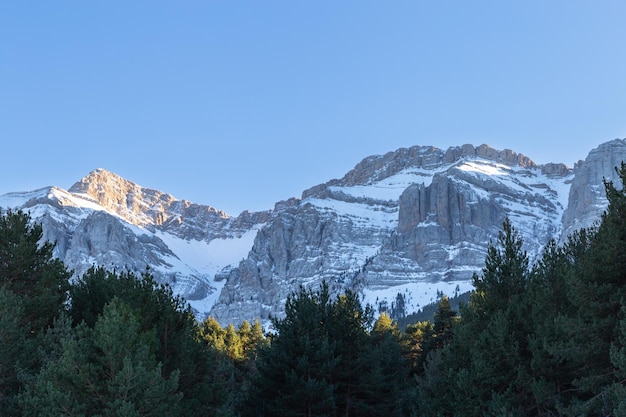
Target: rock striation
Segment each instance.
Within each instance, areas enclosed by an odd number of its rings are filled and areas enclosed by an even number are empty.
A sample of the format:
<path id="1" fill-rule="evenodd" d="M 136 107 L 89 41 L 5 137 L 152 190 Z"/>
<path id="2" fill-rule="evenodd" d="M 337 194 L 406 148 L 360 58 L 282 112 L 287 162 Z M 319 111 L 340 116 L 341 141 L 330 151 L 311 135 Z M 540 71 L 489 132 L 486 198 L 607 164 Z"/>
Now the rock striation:
<path id="1" fill-rule="evenodd" d="M 553 238 L 562 240 L 571 232 L 598 220 L 607 203 L 602 179 L 618 180 L 613 169 L 626 159 L 626 140 L 612 140 L 591 151 L 585 160 L 571 168 L 559 163 L 538 165 L 529 158 L 510 150 L 498 150 L 485 145 L 462 145 L 443 150 L 430 146 L 414 146 L 363 159 L 346 176 L 306 189 L 299 198 L 277 202 L 272 210 L 256 213 L 244 212 L 235 218 L 215 208 L 178 199 L 161 191 L 145 188 L 104 169 L 94 170 L 67 190 L 54 187 L 0 196 L 0 206 L 27 209 L 33 218 L 43 224 L 45 239 L 58 242 L 54 253 L 79 275 L 92 265 L 143 272 L 148 266 L 161 282 L 165 282 L 190 302 L 200 320 L 211 314 L 224 325 L 259 318 L 281 317 L 286 297 L 301 286 L 317 288 L 325 279 L 333 291 L 355 290 L 380 311 L 391 310 L 400 315 L 414 311 L 444 293 L 450 295 L 471 289 L 471 276 L 482 269 L 488 245 L 495 239 L 506 216 L 521 233 L 531 260 L 539 256 L 546 243 Z"/>
<path id="2" fill-rule="evenodd" d="M 302 198 L 283 210 L 275 208 L 273 217 L 259 233 L 248 257 L 237 266 L 221 273 L 226 284 L 211 314 L 222 322 L 238 322 L 250 316 L 280 316 L 285 298 L 301 285 L 316 286 L 326 279 L 336 291 L 347 289 L 360 291 L 369 303 L 389 306 L 400 293 L 408 309 L 415 309 L 433 300 L 437 291 L 447 292 L 470 289 L 471 275 L 482 267 L 489 242 L 495 239 L 505 217 L 509 216 L 525 237 L 528 251 L 537 255 L 548 240 L 560 231 L 560 218 L 565 208 L 567 184 L 573 178 L 573 171 L 562 164 L 539 166 L 527 157 L 509 150 L 500 151 L 487 146 L 464 145 L 443 150 L 429 146 L 416 146 L 366 158 L 342 178 L 303 191 Z"/>
<path id="3" fill-rule="evenodd" d="M 55 255 L 61 259 L 79 276 L 92 266 L 103 266 L 107 268 L 143 273 L 148 267 L 159 281 L 170 284 L 175 292 L 190 301 L 199 315 L 206 315 L 223 284 L 215 281 L 216 272 L 246 256 L 251 242 L 258 229 L 271 218 L 271 211 L 254 213 L 244 212 L 234 218 L 212 207 L 179 200 L 168 194 L 155 190 L 144 188 L 115 174 L 98 168 L 76 183 L 67 191 L 53 186 L 26 193 L 12 193 L 0 197 L 0 207 L 15 207 L 28 211 L 35 220 L 42 223 L 45 240 L 56 241 Z M 225 255 L 223 247 L 230 251 Z"/>
<path id="4" fill-rule="evenodd" d="M 603 180 L 608 180 L 621 187 L 621 182 L 615 170 L 626 158 L 626 139 L 616 139 L 605 143 L 590 151 L 585 160 L 577 163 L 575 167 L 576 174 L 571 183 L 568 205 L 563 215 L 563 224 L 561 242 L 574 231 L 584 227 L 589 227 L 599 220 L 599 214 L 608 206 Z"/>

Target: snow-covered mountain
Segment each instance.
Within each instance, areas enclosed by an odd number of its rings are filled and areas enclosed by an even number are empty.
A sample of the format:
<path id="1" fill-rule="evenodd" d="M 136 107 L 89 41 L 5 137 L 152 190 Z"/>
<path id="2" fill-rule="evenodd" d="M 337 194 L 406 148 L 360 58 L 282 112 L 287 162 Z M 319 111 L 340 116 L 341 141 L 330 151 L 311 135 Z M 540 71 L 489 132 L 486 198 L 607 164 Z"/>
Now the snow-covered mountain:
<path id="1" fill-rule="evenodd" d="M 499 151 L 487 146 L 466 145 L 443 150 L 432 147 L 417 146 L 366 158 L 342 178 L 304 190 L 301 198 L 278 202 L 272 211 L 241 214 L 234 218 L 212 207 L 194 204 L 155 190 L 146 189 L 105 170 L 95 170 L 66 191 L 55 187 L 0 196 L 0 207 L 22 208 L 43 225 L 46 239 L 58 242 L 55 254 L 79 275 L 93 264 L 142 272 L 148 265 L 159 280 L 169 283 L 194 306 L 200 319 L 210 314 L 224 324 L 282 314 L 286 296 L 301 286 L 317 286 L 325 279 L 336 292 L 348 288 L 361 292 L 365 300 L 378 307 L 409 313 L 434 300 L 438 293 L 453 294 L 471 289 L 471 275 L 482 268 L 488 244 L 496 237 L 506 215 L 523 236 L 530 258 L 539 256 L 544 245 L 598 219 L 606 204 L 601 178 L 617 179 L 613 168 L 626 158 L 626 140 L 613 140 L 591 151 L 587 159 L 570 168 L 562 164 L 537 165 L 529 158 L 509 150 Z"/>
<path id="2" fill-rule="evenodd" d="M 97 169 L 75 184 L 68 191 L 55 187 L 48 187 L 33 191 L 11 193 L 0 196 L 0 207 L 20 208 L 30 213 L 31 217 L 42 224 L 45 240 L 56 241 L 55 254 L 79 276 L 94 264 L 117 270 L 130 270 L 141 274 L 148 267 L 159 280 L 170 284 L 175 293 L 183 295 L 199 314 L 206 314 L 219 295 L 224 283 L 214 281 L 215 274 L 226 266 L 235 264 L 246 256 L 258 230 L 272 217 L 270 212 L 242 213 L 236 218 L 214 208 L 176 199 L 168 194 L 144 188 L 103 169 Z"/>

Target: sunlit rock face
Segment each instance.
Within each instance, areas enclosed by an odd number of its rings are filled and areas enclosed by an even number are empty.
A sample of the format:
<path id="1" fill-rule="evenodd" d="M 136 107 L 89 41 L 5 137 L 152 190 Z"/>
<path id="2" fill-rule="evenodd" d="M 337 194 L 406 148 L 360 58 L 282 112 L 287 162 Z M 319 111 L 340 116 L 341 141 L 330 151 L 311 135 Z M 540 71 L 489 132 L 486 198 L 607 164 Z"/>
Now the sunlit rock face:
<path id="1" fill-rule="evenodd" d="M 21 208 L 30 212 L 34 220 L 43 223 L 45 239 L 57 242 L 55 254 L 79 275 L 93 265 L 142 273 L 148 266 L 157 279 L 172 286 L 175 292 L 189 300 L 200 320 L 211 314 L 224 324 L 282 316 L 286 297 L 303 286 L 316 288 L 325 280 L 333 291 L 354 290 L 377 309 L 392 308 L 400 303 L 407 314 L 434 300 L 441 293 L 451 295 L 472 289 L 471 276 L 482 269 L 488 245 L 495 240 L 506 216 L 523 237 L 530 260 L 538 259 L 545 244 L 552 238 L 562 241 L 570 232 L 597 221 L 607 204 L 602 178 L 620 182 L 613 169 L 626 159 L 626 140 L 615 140 L 599 146 L 573 168 L 557 163 L 538 165 L 529 158 L 510 150 L 498 150 L 485 145 L 463 145 L 444 150 L 429 146 L 416 146 L 365 158 L 341 179 L 334 179 L 305 190 L 300 198 L 277 202 L 272 210 L 256 213 L 244 212 L 235 218 L 215 208 L 178 199 L 164 192 L 148 189 L 103 169 L 94 170 L 67 190 L 54 187 L 0 196 L 0 207 Z"/>
<path id="2" fill-rule="evenodd" d="M 190 301 L 199 317 L 206 316 L 224 284 L 215 281 L 215 274 L 220 270 L 243 259 L 248 253 L 258 229 L 271 218 L 271 211 L 255 213 L 244 212 L 234 218 L 212 207 L 177 199 L 166 193 L 142 187 L 113 173 L 98 168 L 75 184 L 67 191 L 56 187 L 49 187 L 30 192 L 8 194 L 0 197 L 0 207 L 20 208 L 30 213 L 34 220 L 43 224 L 44 239 L 56 242 L 55 253 L 78 277 L 94 265 L 118 271 L 130 271 L 140 274 L 148 269 L 160 282 L 169 284 L 175 292 Z"/>

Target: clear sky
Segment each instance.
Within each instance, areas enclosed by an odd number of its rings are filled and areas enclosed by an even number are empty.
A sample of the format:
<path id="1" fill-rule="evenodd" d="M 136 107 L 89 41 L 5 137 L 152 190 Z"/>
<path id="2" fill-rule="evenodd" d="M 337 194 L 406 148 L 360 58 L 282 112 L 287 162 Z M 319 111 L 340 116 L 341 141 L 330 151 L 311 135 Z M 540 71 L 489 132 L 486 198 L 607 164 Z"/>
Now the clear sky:
<path id="1" fill-rule="evenodd" d="M 94 169 L 103 167 L 139 184 L 171 193 L 177 198 L 210 205 L 235 215 L 244 210 L 271 209 L 276 201 L 299 196 L 304 189 L 343 175 L 364 157 L 414 145 L 432 145 L 443 149 L 466 143 L 513 149 L 540 163 L 563 162 L 570 166 L 603 141 L 626 137 L 626 1 L 394 1 L 226 1 L 41 1 L 0 1 L 0 194 L 52 185 L 67 188 Z"/>

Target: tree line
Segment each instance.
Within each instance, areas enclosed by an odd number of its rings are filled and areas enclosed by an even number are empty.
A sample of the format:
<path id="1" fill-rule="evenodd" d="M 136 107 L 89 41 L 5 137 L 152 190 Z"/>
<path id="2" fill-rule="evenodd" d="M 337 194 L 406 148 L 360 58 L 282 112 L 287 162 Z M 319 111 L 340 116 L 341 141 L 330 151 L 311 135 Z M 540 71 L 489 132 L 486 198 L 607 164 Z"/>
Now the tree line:
<path id="1" fill-rule="evenodd" d="M 168 287 L 157 283 L 148 271 L 141 275 L 94 268 L 70 283 L 71 271 L 52 256 L 53 244 L 41 242 L 42 228 L 21 211 L 5 211 L 0 217 L 0 416 L 493 416 L 626 416 L 626 191 L 626 164 L 618 169 L 623 187 L 604 182 L 609 206 L 596 225 L 572 234 L 564 244 L 548 243 L 541 258 L 531 266 L 520 236 L 507 218 L 496 241 L 489 246 L 483 270 L 473 277 L 475 291 L 457 313 L 443 296 L 432 320 L 408 325 L 403 330 L 385 313 L 375 317 L 371 306 L 363 306 L 358 295 L 349 291 L 334 297 L 325 282 L 317 289 L 302 288 L 287 298 L 284 317 L 272 320 L 272 331 L 265 333 L 258 321 L 223 327 L 212 317 L 198 323 L 189 306 Z"/>

